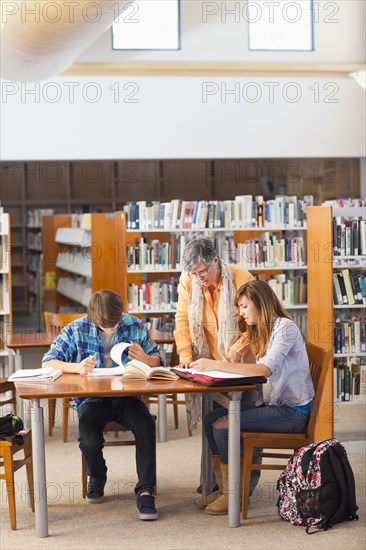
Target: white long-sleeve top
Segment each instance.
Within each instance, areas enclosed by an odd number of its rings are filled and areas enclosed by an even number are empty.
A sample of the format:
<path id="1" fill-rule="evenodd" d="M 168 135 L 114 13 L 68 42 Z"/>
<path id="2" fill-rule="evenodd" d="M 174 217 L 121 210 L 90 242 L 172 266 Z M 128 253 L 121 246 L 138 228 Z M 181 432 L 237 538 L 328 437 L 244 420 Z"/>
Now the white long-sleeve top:
<path id="1" fill-rule="evenodd" d="M 296 324 L 292 320 L 281 317 L 277 317 L 274 322 L 273 328 L 269 344 L 265 354 L 262 358 L 258 359 L 257 362 L 266 365 L 272 372 L 263 388 L 264 392 L 264 402 L 270 405 L 288 405 L 292 407 L 297 406 L 304 405 L 310 402 L 314 396 L 314 389 L 310 373 L 308 357 L 304 340 L 300 331 Z"/>

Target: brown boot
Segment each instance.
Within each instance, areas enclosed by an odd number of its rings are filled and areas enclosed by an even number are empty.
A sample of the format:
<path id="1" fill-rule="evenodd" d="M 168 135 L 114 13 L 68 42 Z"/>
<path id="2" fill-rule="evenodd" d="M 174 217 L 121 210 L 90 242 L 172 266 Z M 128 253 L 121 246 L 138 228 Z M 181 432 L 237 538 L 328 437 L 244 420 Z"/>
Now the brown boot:
<path id="1" fill-rule="evenodd" d="M 205 508 L 205 512 L 212 515 L 228 515 L 228 465 L 221 463 L 222 483 L 222 494 L 215 500 Z"/>
<path id="2" fill-rule="evenodd" d="M 220 497 L 222 493 L 221 488 L 222 490 L 222 475 L 220 465 L 220 455 L 212 455 L 211 460 L 214 474 L 216 481 L 217 486 L 220 488 L 216 491 L 206 496 L 202 496 L 195 501 L 195 506 L 200 509 L 206 509 L 207 505 L 211 503 L 219 497 Z"/>

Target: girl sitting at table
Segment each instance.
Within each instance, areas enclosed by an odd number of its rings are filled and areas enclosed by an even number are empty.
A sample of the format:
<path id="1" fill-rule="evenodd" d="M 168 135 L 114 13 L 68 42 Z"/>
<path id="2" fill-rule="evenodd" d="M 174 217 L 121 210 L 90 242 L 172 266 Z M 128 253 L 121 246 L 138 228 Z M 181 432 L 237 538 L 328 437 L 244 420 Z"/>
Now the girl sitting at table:
<path id="1" fill-rule="evenodd" d="M 313 403 L 314 391 L 310 372 L 305 340 L 300 330 L 284 309 L 273 290 L 265 281 L 253 280 L 246 283 L 239 288 L 236 295 L 236 304 L 245 322 L 250 346 L 256 358 L 256 363 L 236 363 L 206 359 L 199 359 L 191 363 L 190 367 L 201 371 L 218 370 L 238 373 L 249 376 L 262 375 L 267 378 L 267 383 L 263 385 L 263 401 L 253 403 L 243 403 L 240 418 L 240 430 L 256 432 L 285 432 L 300 433 L 306 430 Z M 217 493 L 217 498 L 205 508 L 206 512 L 213 515 L 226 515 L 228 511 L 228 422 L 227 409 L 221 408 L 208 413 L 205 418 L 205 432 L 213 455 L 219 455 L 222 475 L 222 485 Z"/>

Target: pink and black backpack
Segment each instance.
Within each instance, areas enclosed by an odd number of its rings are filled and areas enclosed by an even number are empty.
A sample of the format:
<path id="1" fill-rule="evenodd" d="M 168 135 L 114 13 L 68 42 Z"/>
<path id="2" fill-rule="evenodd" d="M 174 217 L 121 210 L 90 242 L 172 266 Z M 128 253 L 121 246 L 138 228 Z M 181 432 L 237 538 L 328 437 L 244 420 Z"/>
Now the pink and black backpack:
<path id="1" fill-rule="evenodd" d="M 324 530 L 331 528 L 334 524 L 349 520 L 358 520 L 357 511 L 354 475 L 344 447 L 336 438 L 315 443 L 300 449 L 292 455 L 285 470 L 281 474 L 276 487 L 280 493 L 277 504 L 279 516 L 284 520 L 296 525 L 306 526 L 306 533 L 311 534 L 317 531 L 310 531 L 311 527 Z"/>

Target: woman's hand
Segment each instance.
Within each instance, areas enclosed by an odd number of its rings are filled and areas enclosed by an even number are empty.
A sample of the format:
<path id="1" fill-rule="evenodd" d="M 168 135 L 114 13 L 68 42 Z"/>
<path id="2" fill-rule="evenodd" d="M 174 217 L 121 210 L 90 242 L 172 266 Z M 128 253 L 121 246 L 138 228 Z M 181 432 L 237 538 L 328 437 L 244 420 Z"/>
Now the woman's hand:
<path id="1" fill-rule="evenodd" d="M 190 368 L 191 362 L 183 362 L 181 363 L 176 367 L 182 369 L 186 369 Z"/>
<path id="2" fill-rule="evenodd" d="M 93 356 L 89 356 L 80 362 L 77 367 L 78 368 L 78 372 L 82 375 L 86 375 L 93 371 L 95 367 L 96 363 L 96 361 Z"/>
<path id="3" fill-rule="evenodd" d="M 190 363 L 189 367 L 199 371 L 203 371 L 220 370 L 220 362 L 212 359 L 210 359 L 201 358 L 197 360 Z"/>

